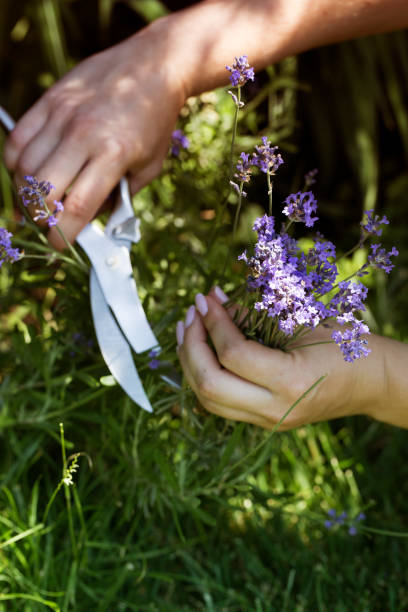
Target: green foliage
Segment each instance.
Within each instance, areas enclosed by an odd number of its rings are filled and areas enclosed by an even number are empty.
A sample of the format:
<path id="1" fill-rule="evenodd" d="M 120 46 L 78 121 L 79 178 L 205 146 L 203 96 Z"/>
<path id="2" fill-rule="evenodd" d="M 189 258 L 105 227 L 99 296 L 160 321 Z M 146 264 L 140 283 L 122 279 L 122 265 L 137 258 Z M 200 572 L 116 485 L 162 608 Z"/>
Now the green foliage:
<path id="1" fill-rule="evenodd" d="M 96 345 L 88 302 L 86 274 L 68 263 L 25 259 L 0 273 L 0 612 L 56 610 L 211 611 L 406 610 L 408 606 L 406 555 L 408 478 L 406 432 L 360 418 L 301 428 L 291 433 L 272 434 L 252 426 L 231 423 L 203 412 L 189 389 L 174 393 L 149 370 L 144 355 L 135 358 L 155 410 L 151 417 L 137 408 L 110 379 Z M 238 153 L 266 134 L 283 148 L 286 163 L 275 198 L 300 182 L 303 172 L 317 165 L 321 171 L 320 199 L 325 233 L 346 251 L 355 242 L 352 234 L 363 209 L 379 201 L 393 222 L 385 236 L 401 250 L 399 265 L 386 289 L 382 275 L 372 276 L 370 315 L 377 329 L 403 339 L 407 334 L 407 292 L 406 205 L 407 173 L 397 158 L 406 145 L 406 93 L 401 74 L 407 75 L 406 38 L 402 34 L 343 45 L 298 59 L 290 58 L 262 74 L 245 108 L 236 149 Z M 162 175 L 134 199 L 135 210 L 142 220 L 143 239 L 133 253 L 143 303 L 169 359 L 176 361 L 173 329 L 198 291 L 205 291 L 217 280 L 228 291 L 241 278 L 242 268 L 230 262 L 226 276 L 222 275 L 235 205 L 234 195 L 224 207 L 233 103 L 223 91 L 188 100 L 179 120 L 191 140 L 191 151 L 179 160 L 167 160 Z M 129 23 L 156 17 L 163 8 L 160 2 L 94 2 L 39 0 L 16 3 L 3 0 L 0 28 L 0 63 L 7 77 L 0 101 L 18 117 L 41 91 L 85 54 L 127 35 Z M 18 234 L 22 248 L 44 254 L 45 244 L 12 210 L 16 199 L 6 169 L 0 166 L 2 223 Z M 350 537 L 345 527 L 328 532 L 323 525 L 329 509 L 346 510 L 352 518 L 364 509 L 367 517 L 358 536 Z M 228 262 L 250 237 L 250 220 L 259 213 L 258 185 L 252 186 Z M 334 64 L 342 78 L 328 78 Z M 360 254 L 341 271 L 346 276 Z M 73 484 L 64 484 L 70 465 Z M 86 45 L 86 38 L 96 40 L 93 50 Z M 378 529 L 395 533 L 393 537 L 374 532 Z M 64 422 L 65 436 L 60 438 L 60 422 Z M 328 81 L 333 92 L 327 105 Z M 9 70 L 11 56 L 16 70 Z M 319 72 L 320 85 L 312 78 Z"/>

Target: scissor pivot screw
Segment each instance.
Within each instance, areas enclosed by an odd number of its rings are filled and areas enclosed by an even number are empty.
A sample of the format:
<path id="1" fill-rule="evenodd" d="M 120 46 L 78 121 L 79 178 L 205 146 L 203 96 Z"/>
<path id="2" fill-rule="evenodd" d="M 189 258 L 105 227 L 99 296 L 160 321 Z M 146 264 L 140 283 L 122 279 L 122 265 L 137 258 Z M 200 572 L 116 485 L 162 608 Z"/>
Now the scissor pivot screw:
<path id="1" fill-rule="evenodd" d="M 117 263 L 117 257 L 113 256 L 111 256 L 105 260 L 105 262 L 108 267 L 114 267 Z"/>

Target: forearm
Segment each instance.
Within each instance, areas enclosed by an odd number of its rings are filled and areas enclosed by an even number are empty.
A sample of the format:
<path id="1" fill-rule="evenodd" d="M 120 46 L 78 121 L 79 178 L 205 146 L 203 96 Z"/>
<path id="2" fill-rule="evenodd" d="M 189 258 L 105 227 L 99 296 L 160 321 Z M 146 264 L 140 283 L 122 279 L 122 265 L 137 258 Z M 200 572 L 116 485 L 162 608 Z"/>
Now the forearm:
<path id="1" fill-rule="evenodd" d="M 166 38 L 168 49 L 179 72 L 186 95 L 194 95 L 227 83 L 228 77 L 224 67 L 236 56 L 247 54 L 250 62 L 257 70 L 288 56 L 319 46 L 356 37 L 400 29 L 408 26 L 408 2 L 404 0 L 250 0 L 206 0 L 193 7 L 173 14 L 157 21 L 149 27 L 160 32 Z"/>
<path id="2" fill-rule="evenodd" d="M 370 415 L 376 419 L 382 421 L 408 429 L 408 344 L 400 342 L 387 338 L 378 338 L 380 342 L 376 349 L 382 352 L 383 356 L 384 372 L 383 377 L 384 383 L 382 391 L 382 397 L 375 407 L 370 411 Z"/>

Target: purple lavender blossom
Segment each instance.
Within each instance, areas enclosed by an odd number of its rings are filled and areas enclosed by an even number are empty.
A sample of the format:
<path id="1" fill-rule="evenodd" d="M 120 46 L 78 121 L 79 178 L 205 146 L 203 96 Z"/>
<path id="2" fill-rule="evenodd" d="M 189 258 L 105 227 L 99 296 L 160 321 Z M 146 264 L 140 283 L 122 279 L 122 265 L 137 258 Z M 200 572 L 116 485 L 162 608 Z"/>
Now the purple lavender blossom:
<path id="1" fill-rule="evenodd" d="M 70 336 L 69 341 L 73 346 L 69 352 L 69 356 L 73 357 L 77 355 L 81 355 L 91 352 L 94 346 L 94 341 L 86 336 L 83 332 L 75 332 Z"/>
<path id="2" fill-rule="evenodd" d="M 312 185 L 316 183 L 316 178 L 315 178 L 318 173 L 318 169 L 316 168 L 312 170 L 311 170 L 305 174 L 304 178 L 305 186 L 305 190 L 309 188 Z"/>
<path id="3" fill-rule="evenodd" d="M 178 157 L 180 153 L 181 149 L 188 149 L 190 144 L 189 140 L 183 132 L 182 130 L 178 129 L 172 132 L 171 141 L 171 155 Z"/>
<path id="4" fill-rule="evenodd" d="M 305 192 L 299 192 L 289 195 L 284 202 L 286 205 L 282 211 L 292 222 L 301 222 L 305 223 L 306 227 L 312 227 L 315 221 L 318 220 L 318 217 L 312 217 L 312 213 L 316 212 L 317 208 L 317 202 L 312 192 L 311 191 Z"/>
<path id="5" fill-rule="evenodd" d="M 49 181 L 43 181 L 39 182 L 37 178 L 29 175 L 24 176 L 27 185 L 19 188 L 19 193 L 22 197 L 23 204 L 26 206 L 31 205 L 35 205 L 37 208 L 33 217 L 34 221 L 42 220 L 46 220 L 49 227 L 53 227 L 58 223 L 57 214 L 65 209 L 61 201 L 54 200 L 54 204 L 55 208 L 52 214 L 50 213 L 46 204 L 45 199 L 55 187 Z"/>
<path id="6" fill-rule="evenodd" d="M 394 246 L 391 251 L 387 252 L 380 244 L 372 244 L 370 247 L 372 252 L 367 256 L 368 264 L 375 268 L 384 270 L 388 275 L 394 266 L 394 265 L 391 261 L 390 256 L 397 256 L 399 253 L 397 249 Z"/>
<path id="7" fill-rule="evenodd" d="M 148 355 L 151 359 L 148 364 L 148 367 L 152 370 L 153 370 L 157 369 L 160 365 L 160 360 L 156 359 L 157 355 L 159 355 L 160 351 L 159 349 L 152 349 L 148 354 Z"/>
<path id="8" fill-rule="evenodd" d="M 362 229 L 362 233 L 364 237 L 371 236 L 380 236 L 382 233 L 382 229 L 380 226 L 384 224 L 389 224 L 388 218 L 384 215 L 381 220 L 379 216 L 374 214 L 374 209 L 366 211 L 366 219 L 360 223 Z"/>
<path id="9" fill-rule="evenodd" d="M 249 154 L 242 152 L 236 166 L 237 171 L 233 176 L 238 179 L 241 184 L 241 186 L 231 180 L 230 184 L 239 195 L 246 197 L 247 193 L 242 190 L 242 184 L 250 181 L 251 175 L 251 169 L 252 165 L 249 158 Z"/>
<path id="10" fill-rule="evenodd" d="M 334 261 L 336 254 L 335 245 L 329 241 L 325 240 L 319 233 L 314 245 L 306 254 L 302 254 L 306 265 L 310 268 L 309 276 L 313 286 L 317 294 L 322 295 L 332 290 L 334 284 L 338 275 L 338 269 Z"/>
<path id="11" fill-rule="evenodd" d="M 327 514 L 329 518 L 324 521 L 324 525 L 327 530 L 330 530 L 338 525 L 340 526 L 344 525 L 348 517 L 347 512 L 344 511 L 338 514 L 335 509 L 330 509 Z M 347 523 L 349 526 L 348 531 L 349 535 L 353 536 L 357 535 L 358 531 L 357 527 L 359 522 L 360 522 L 366 518 L 364 513 L 359 513 L 359 515 L 353 519 L 348 519 Z"/>
<path id="12" fill-rule="evenodd" d="M 48 217 L 47 221 L 48 225 L 50 228 L 55 226 L 58 222 L 57 215 L 58 213 L 63 211 L 64 209 L 62 202 L 55 200 L 54 201 L 54 205 L 55 207 L 53 213 Z"/>
<path id="13" fill-rule="evenodd" d="M 22 198 L 23 204 L 26 206 L 34 204 L 43 207 L 44 203 L 44 200 L 55 187 L 49 181 L 39 181 L 35 176 L 25 175 L 24 178 L 27 184 L 26 186 L 21 186 L 18 191 Z"/>
<path id="14" fill-rule="evenodd" d="M 246 251 L 238 258 L 244 261 L 251 270 L 247 282 L 248 290 L 260 293 L 260 298 L 254 305 L 255 310 L 266 311 L 268 317 L 273 317 L 277 319 L 279 328 L 284 334 L 290 336 L 299 326 L 314 327 L 319 324 L 321 320 L 327 316 L 324 306 L 317 301 L 313 294 L 313 282 L 309 277 L 304 260 L 300 255 L 300 251 L 296 241 L 286 233 L 276 234 L 274 228 L 274 219 L 265 215 L 255 221 L 254 228 L 258 233 L 258 240 L 255 246 L 254 255 L 248 258 Z"/>
<path id="15" fill-rule="evenodd" d="M 348 281 L 343 281 L 338 283 L 338 291 L 334 297 L 330 300 L 330 307 L 335 307 L 335 312 L 341 315 L 354 312 L 356 310 L 365 310 L 364 301 L 366 299 L 368 290 L 366 286 L 361 283 L 355 283 Z M 342 323 L 346 321 L 338 321 Z"/>
<path id="16" fill-rule="evenodd" d="M 17 261 L 22 257 L 22 253 L 17 248 L 13 248 L 11 243 L 12 233 L 7 231 L 5 228 L 0 227 L 0 269 L 4 262 L 13 263 Z"/>
<path id="17" fill-rule="evenodd" d="M 249 182 L 251 177 L 251 170 L 252 164 L 250 160 L 249 154 L 242 152 L 238 161 L 236 168 L 237 172 L 233 175 L 241 182 Z"/>
<path id="18" fill-rule="evenodd" d="M 249 80 L 253 81 L 255 76 L 253 68 L 248 64 L 248 55 L 243 55 L 239 57 L 236 57 L 232 67 L 227 65 L 226 68 L 231 74 L 229 78 L 231 83 L 235 87 L 240 87 L 246 84 Z"/>
<path id="19" fill-rule="evenodd" d="M 367 356 L 371 351 L 367 347 L 367 340 L 363 338 L 363 334 L 370 334 L 368 326 L 361 321 L 354 318 L 354 321 L 348 321 L 349 323 L 353 322 L 352 328 L 348 327 L 341 330 L 334 330 L 331 336 L 334 341 L 339 347 L 343 354 L 345 361 L 352 362 L 356 359 Z"/>
<path id="20" fill-rule="evenodd" d="M 277 146 L 271 147 L 271 142 L 264 136 L 262 139 L 262 145 L 255 146 L 255 152 L 252 156 L 252 164 L 260 168 L 262 172 L 274 175 L 279 167 L 283 162 L 281 155 L 275 153 L 278 148 Z"/>

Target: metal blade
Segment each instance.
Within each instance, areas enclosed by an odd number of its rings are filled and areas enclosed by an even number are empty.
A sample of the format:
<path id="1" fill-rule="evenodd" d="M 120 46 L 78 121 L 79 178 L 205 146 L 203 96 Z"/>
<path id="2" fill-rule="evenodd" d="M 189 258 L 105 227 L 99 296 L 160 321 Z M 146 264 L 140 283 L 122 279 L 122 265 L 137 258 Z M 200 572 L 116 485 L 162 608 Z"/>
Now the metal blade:
<path id="1" fill-rule="evenodd" d="M 3 107 L 0 106 L 0 122 L 7 131 L 10 132 L 14 129 L 15 125 L 15 123 L 11 116 L 5 111 Z"/>
<path id="2" fill-rule="evenodd" d="M 134 350 L 138 353 L 157 347 L 158 342 L 149 324 L 138 296 L 128 249 L 124 246 L 119 245 L 105 235 L 101 229 L 93 223 L 86 226 L 78 236 L 77 240 L 89 257 L 97 275 L 102 292 L 102 297 L 110 306 L 126 338 Z"/>
<path id="3" fill-rule="evenodd" d="M 90 276 L 90 295 L 94 324 L 97 338 L 102 355 L 110 371 L 115 379 L 133 401 L 146 411 L 151 412 L 153 411 L 149 400 L 145 392 L 133 360 L 130 348 L 125 338 L 122 334 L 105 300 L 95 272 L 92 268 Z"/>

